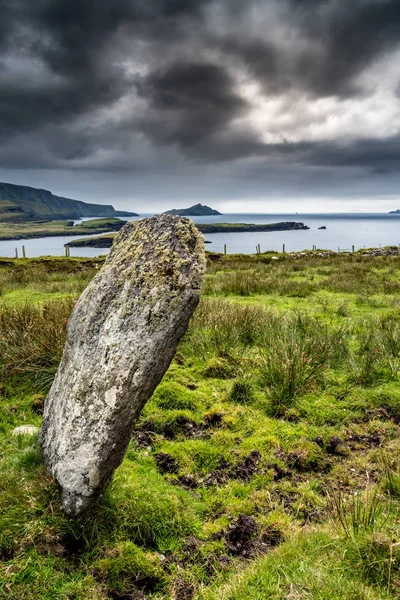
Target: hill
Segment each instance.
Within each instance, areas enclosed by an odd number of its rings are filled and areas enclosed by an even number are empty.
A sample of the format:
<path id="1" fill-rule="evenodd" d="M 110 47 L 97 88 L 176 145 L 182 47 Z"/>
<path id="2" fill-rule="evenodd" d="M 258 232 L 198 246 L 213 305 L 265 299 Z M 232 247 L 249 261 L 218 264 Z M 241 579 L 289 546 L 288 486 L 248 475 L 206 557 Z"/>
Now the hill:
<path id="1" fill-rule="evenodd" d="M 164 214 L 184 216 L 210 216 L 221 215 L 221 213 L 205 205 L 199 203 L 191 207 L 184 209 L 172 209 L 164 213 Z"/>
<path id="2" fill-rule="evenodd" d="M 138 216 L 134 213 L 122 211 L 116 211 L 112 205 L 91 204 L 79 201 L 54 195 L 50 191 L 31 187 L 0 182 L 0 201 L 8 203 L 8 208 L 5 204 L 6 211 L 2 211 L 0 205 L 0 219 L 3 219 L 3 213 L 10 218 L 10 214 L 14 211 L 16 217 L 18 212 L 20 218 L 25 221 L 41 219 L 53 220 L 72 219 L 78 219 L 84 217 L 111 217 Z"/>
<path id="3" fill-rule="evenodd" d="M 396 209 L 398 210 L 390 211 L 389 214 L 395 214 L 399 215 L 400 213 L 400 209 Z"/>
<path id="4" fill-rule="evenodd" d="M 43 221 L 48 221 L 48 219 L 44 219 L 35 214 L 31 212 L 26 212 L 17 204 L 9 200 L 0 200 L 0 221 L 7 223 L 21 223 Z"/>

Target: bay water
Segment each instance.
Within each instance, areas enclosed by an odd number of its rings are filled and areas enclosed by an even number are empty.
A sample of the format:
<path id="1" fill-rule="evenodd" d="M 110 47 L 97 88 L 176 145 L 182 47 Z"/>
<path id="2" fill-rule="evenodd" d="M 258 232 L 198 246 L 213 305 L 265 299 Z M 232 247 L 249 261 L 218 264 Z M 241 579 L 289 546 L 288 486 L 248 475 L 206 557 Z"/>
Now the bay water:
<path id="1" fill-rule="evenodd" d="M 353 245 L 358 249 L 400 244 L 400 215 L 391 215 L 379 213 L 336 213 L 334 214 L 226 214 L 221 216 L 193 217 L 195 223 L 251 223 L 260 224 L 287 221 L 303 222 L 310 230 L 280 231 L 275 232 L 227 233 L 206 234 L 205 239 L 210 242 L 206 247 L 210 251 L 223 252 L 226 243 L 227 253 L 237 253 L 254 254 L 259 243 L 263 252 L 269 250 L 280 252 L 284 243 L 288 252 L 307 250 L 315 246 L 319 249 L 339 251 L 350 250 Z M 21 257 L 23 244 L 25 247 L 27 257 L 50 256 L 65 256 L 64 244 L 77 238 L 73 236 L 62 236 L 22 240 L 0 241 L 0 257 L 15 257 L 15 247 Z M 89 248 L 71 248 L 71 256 L 94 257 L 107 253 L 108 249 Z M 134 217 L 126 220 L 132 221 L 142 217 Z M 153 215 L 141 215 L 145 217 Z"/>

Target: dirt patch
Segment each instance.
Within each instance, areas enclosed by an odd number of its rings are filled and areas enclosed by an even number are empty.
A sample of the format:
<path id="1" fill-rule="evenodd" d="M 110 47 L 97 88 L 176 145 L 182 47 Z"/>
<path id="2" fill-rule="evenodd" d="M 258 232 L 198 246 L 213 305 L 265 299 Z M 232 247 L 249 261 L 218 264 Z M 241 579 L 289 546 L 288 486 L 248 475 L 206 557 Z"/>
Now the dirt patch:
<path id="1" fill-rule="evenodd" d="M 163 435 L 168 440 L 174 440 L 177 436 L 182 435 L 186 438 L 193 439 L 209 439 L 209 434 L 204 429 L 203 425 L 197 423 L 193 420 L 183 415 L 179 415 L 173 422 L 167 422 L 157 427 L 150 420 L 142 422 L 135 430 L 133 436 L 136 441 L 138 434 L 140 444 L 140 436 L 144 434 L 147 436 Z"/>
<path id="2" fill-rule="evenodd" d="M 166 479 L 170 484 L 174 485 L 179 486 L 179 485 L 186 489 L 190 490 L 194 490 L 198 487 L 199 483 L 195 476 L 190 474 L 188 475 L 180 475 L 177 477 L 166 477 Z"/>
<path id="3" fill-rule="evenodd" d="M 229 553 L 235 555 L 239 555 L 243 557 L 250 557 L 254 555 L 255 548 L 254 545 L 255 539 L 258 532 L 258 525 L 253 517 L 242 513 L 235 522 L 230 525 L 225 535 L 226 546 Z"/>
<path id="4" fill-rule="evenodd" d="M 260 541 L 266 545 L 271 548 L 277 547 L 285 539 L 281 531 L 274 527 L 270 526 L 265 528 L 262 532 L 260 536 Z"/>
<path id="5" fill-rule="evenodd" d="M 202 479 L 198 482 L 207 486 L 220 485 L 226 483 L 229 479 L 229 473 L 232 467 L 232 463 L 223 458 L 219 462 L 216 468 L 212 470 Z"/>
<path id="6" fill-rule="evenodd" d="M 151 448 L 153 445 L 155 436 L 154 432 L 148 431 L 149 430 L 136 429 L 133 434 L 133 438 L 135 442 L 137 447 L 141 449 L 147 448 Z"/>
<path id="7" fill-rule="evenodd" d="M 203 423 L 204 427 L 208 428 L 213 427 L 217 427 L 222 425 L 224 416 L 222 413 L 214 412 L 204 416 Z"/>
<path id="8" fill-rule="evenodd" d="M 282 467 L 276 463 L 269 463 L 268 465 L 268 469 L 273 469 L 274 473 L 273 477 L 274 481 L 279 481 L 285 478 L 289 478 L 293 475 L 292 471 L 286 469 Z"/>
<path id="9" fill-rule="evenodd" d="M 230 477 L 244 480 L 248 480 L 254 475 L 260 472 L 259 464 L 261 459 L 261 453 L 257 450 L 252 450 L 248 456 L 244 458 L 244 460 L 239 463 L 230 470 Z"/>
<path id="10" fill-rule="evenodd" d="M 179 468 L 178 464 L 176 460 L 171 454 L 161 452 L 153 455 L 156 462 L 158 470 L 163 474 L 168 473 L 174 473 L 174 474 L 178 472 Z"/>
<path id="11" fill-rule="evenodd" d="M 232 479 L 241 479 L 247 481 L 256 474 L 263 472 L 259 465 L 262 456 L 258 450 L 252 450 L 251 453 L 235 465 L 225 459 L 221 459 L 217 467 L 211 471 L 204 479 L 199 482 L 205 485 L 220 485 Z"/>
<path id="12" fill-rule="evenodd" d="M 178 476 L 177 481 L 184 487 L 188 489 L 194 489 L 198 486 L 198 482 L 196 478 L 192 475 L 188 474 L 190 475 L 182 475 Z"/>
<path id="13" fill-rule="evenodd" d="M 32 410 L 37 414 L 38 414 L 42 415 L 43 413 L 44 407 L 45 397 L 46 396 L 37 394 L 32 397 Z"/>
<path id="14" fill-rule="evenodd" d="M 351 431 L 346 438 L 349 445 L 350 449 L 354 450 L 358 449 L 360 445 L 370 447 L 377 447 L 381 446 L 383 440 L 379 432 L 376 431 L 369 435 L 358 434 Z"/>
<path id="15" fill-rule="evenodd" d="M 343 442 L 342 439 L 337 436 L 332 436 L 326 446 L 326 450 L 328 454 L 335 455 L 342 455 L 344 452 Z"/>
<path id="16" fill-rule="evenodd" d="M 59 539 L 50 543 L 59 557 L 61 551 L 63 556 L 71 560 L 78 560 L 81 554 L 85 551 L 86 547 L 86 543 L 84 537 L 82 536 L 76 538 L 71 535 L 66 534 Z"/>
<path id="17" fill-rule="evenodd" d="M 174 580 L 172 587 L 172 598 L 175 600 L 192 600 L 195 594 L 195 587 L 193 583 L 187 581 L 182 578 Z"/>
<path id="18" fill-rule="evenodd" d="M 16 549 L 8 547 L 10 548 L 0 548 L 0 562 L 7 562 L 13 559 L 15 555 L 15 550 Z"/>
<path id="19" fill-rule="evenodd" d="M 206 565 L 206 570 L 207 574 L 211 579 L 221 572 L 231 567 L 233 560 L 231 557 L 226 554 L 218 555 L 212 554 L 207 558 Z"/>

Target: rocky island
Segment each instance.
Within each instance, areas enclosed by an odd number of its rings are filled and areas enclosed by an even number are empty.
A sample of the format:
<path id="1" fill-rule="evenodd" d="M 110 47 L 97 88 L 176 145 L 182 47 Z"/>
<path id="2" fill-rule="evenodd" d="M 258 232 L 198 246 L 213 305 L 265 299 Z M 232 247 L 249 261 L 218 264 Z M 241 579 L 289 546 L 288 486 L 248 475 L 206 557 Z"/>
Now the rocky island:
<path id="1" fill-rule="evenodd" d="M 182 209 L 173 209 L 165 212 L 164 214 L 170 215 L 187 216 L 217 216 L 222 214 L 216 210 L 209 207 L 200 203 L 196 204 L 191 207 Z"/>

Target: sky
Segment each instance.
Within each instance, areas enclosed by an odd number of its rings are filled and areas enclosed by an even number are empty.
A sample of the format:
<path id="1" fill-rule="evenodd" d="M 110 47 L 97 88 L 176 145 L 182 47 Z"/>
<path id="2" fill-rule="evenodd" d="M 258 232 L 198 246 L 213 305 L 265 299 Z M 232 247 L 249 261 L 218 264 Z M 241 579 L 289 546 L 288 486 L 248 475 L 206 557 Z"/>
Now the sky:
<path id="1" fill-rule="evenodd" d="M 54 193 L 91 202 L 112 203 L 116 208 L 147 213 L 201 202 L 225 212 L 386 212 L 400 206 L 400 0 L 0 0 L 0 180 L 49 189 Z"/>

